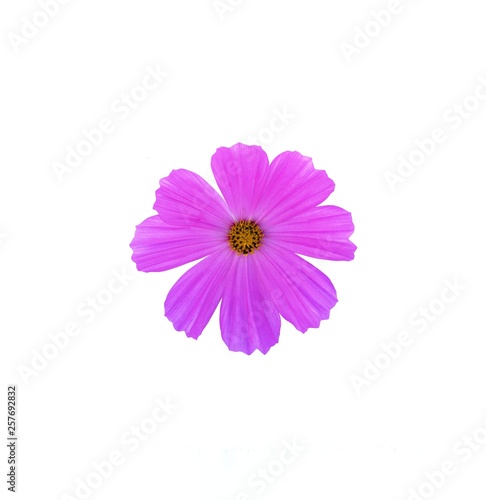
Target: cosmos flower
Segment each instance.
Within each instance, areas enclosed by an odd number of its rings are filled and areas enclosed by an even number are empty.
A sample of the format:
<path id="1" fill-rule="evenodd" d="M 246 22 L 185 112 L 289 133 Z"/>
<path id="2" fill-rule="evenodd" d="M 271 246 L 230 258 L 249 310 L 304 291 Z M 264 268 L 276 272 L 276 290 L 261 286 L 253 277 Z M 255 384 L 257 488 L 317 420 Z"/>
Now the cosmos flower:
<path id="1" fill-rule="evenodd" d="M 196 260 L 202 259 L 182 276 L 171 289 L 165 301 L 165 314 L 176 329 L 195 339 L 200 336 L 220 302 L 220 323 L 222 338 L 230 350 L 250 354 L 257 350 L 265 353 L 278 342 L 282 317 L 302 332 L 319 327 L 321 320 L 327 319 L 337 300 L 335 289 L 327 276 L 297 254 L 328 260 L 353 260 L 356 247 L 349 239 L 354 229 L 350 213 L 336 206 L 320 206 L 334 190 L 334 183 L 323 170 L 315 170 L 311 159 L 296 152 L 283 152 L 270 163 L 261 147 L 236 144 L 230 148 L 220 147 L 212 158 L 211 167 L 222 196 L 209 184 L 197 174 L 184 169 L 174 170 L 159 182 L 154 208 L 158 213 L 138 225 L 131 246 L 137 269 L 146 272 L 165 271 Z"/>

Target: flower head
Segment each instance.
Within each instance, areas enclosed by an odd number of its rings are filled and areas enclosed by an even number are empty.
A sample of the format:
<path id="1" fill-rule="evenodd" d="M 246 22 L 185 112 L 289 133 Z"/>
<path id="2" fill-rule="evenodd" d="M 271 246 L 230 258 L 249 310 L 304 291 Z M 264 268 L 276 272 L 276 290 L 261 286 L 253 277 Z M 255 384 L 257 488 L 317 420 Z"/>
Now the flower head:
<path id="1" fill-rule="evenodd" d="M 330 280 L 319 270 L 297 254 L 328 260 L 353 260 L 356 247 L 349 239 L 354 230 L 351 214 L 337 206 L 320 206 L 334 190 L 334 184 L 323 170 L 315 170 L 311 159 L 296 152 L 284 152 L 269 163 L 266 153 L 259 147 L 237 144 L 230 148 L 219 148 L 212 158 L 211 167 L 222 196 L 197 174 L 183 169 L 172 171 L 169 176 L 161 179 L 154 207 L 158 214 L 147 219 L 138 226 L 132 244 L 133 258 L 138 270 L 147 272 L 164 271 L 199 259 L 203 259 L 185 273 L 171 289 L 165 302 L 165 314 L 177 330 L 195 339 L 199 337 L 221 301 L 220 322 L 222 337 L 230 350 L 250 354 L 258 349 L 265 354 L 279 340 L 281 316 L 302 332 L 318 327 L 321 320 L 328 319 L 331 310 L 337 302 L 336 292 Z"/>

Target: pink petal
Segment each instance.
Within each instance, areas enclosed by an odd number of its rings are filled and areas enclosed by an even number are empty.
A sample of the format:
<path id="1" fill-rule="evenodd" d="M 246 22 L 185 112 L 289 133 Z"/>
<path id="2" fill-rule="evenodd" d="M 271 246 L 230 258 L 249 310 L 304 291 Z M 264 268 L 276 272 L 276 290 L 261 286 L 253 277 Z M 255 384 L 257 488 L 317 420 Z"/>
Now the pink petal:
<path id="1" fill-rule="evenodd" d="M 305 213 L 276 225 L 265 232 L 265 237 L 280 246 L 299 254 L 330 260 L 352 260 L 357 246 L 347 239 L 353 234 L 354 228 L 351 214 L 339 207 L 333 206 L 319 206 Z"/>
<path id="2" fill-rule="evenodd" d="M 203 179 L 199 175 L 183 169 L 172 171 L 170 175 L 160 180 L 160 187 L 156 193 L 156 201 L 153 208 L 159 213 L 161 219 L 170 225 L 179 226 L 188 226 L 202 228 L 222 228 L 225 232 L 231 225 L 232 217 L 228 208 L 219 194 Z"/>
<path id="3" fill-rule="evenodd" d="M 264 228 L 280 223 L 305 212 L 315 207 L 324 201 L 334 191 L 334 183 L 323 170 L 315 170 L 311 158 L 304 156 L 297 152 L 285 152 L 276 157 L 270 165 L 270 174 L 265 195 L 259 208 Z"/>
<path id="4" fill-rule="evenodd" d="M 264 277 L 259 264 L 261 257 L 256 254 L 245 256 L 234 254 L 233 261 L 234 261 L 226 287 L 223 293 L 220 315 L 222 338 L 231 351 L 239 351 L 250 354 L 257 349 L 266 354 L 270 348 L 278 342 L 280 330 L 280 318 L 274 303 L 269 296 L 263 282 Z"/>
<path id="5" fill-rule="evenodd" d="M 292 252 L 283 248 L 278 247 L 267 241 L 259 250 L 264 260 L 263 264 L 266 270 L 265 278 L 267 287 L 270 291 L 270 295 L 282 317 L 294 325 L 299 331 L 304 332 L 309 328 L 316 328 L 320 326 L 320 321 L 329 318 L 330 311 L 337 302 L 336 292 L 329 278 L 312 265 Z"/>
<path id="6" fill-rule="evenodd" d="M 192 261 L 197 260 L 228 246 L 227 239 L 224 233 L 218 230 L 171 226 L 162 221 L 158 215 L 149 218 L 137 226 L 134 238 L 130 245 L 133 250 L 132 260 L 137 264 L 137 270 L 146 272 L 163 271 L 174 268 Z"/>
<path id="7" fill-rule="evenodd" d="M 269 173 L 269 166 L 268 157 L 261 147 L 236 144 L 230 148 L 220 147 L 213 156 L 211 162 L 211 167 L 217 183 L 232 213 L 237 220 L 244 220 L 255 219 L 259 217 L 257 209 L 261 199 L 265 195 L 266 179 Z"/>
<path id="8" fill-rule="evenodd" d="M 197 339 L 209 321 L 222 297 L 224 287 L 228 281 L 228 275 L 232 262 L 232 251 L 227 248 L 209 256 L 187 271 L 176 283 L 170 291 L 165 302 L 165 315 L 173 324 L 176 330 L 185 332 L 187 336 Z"/>

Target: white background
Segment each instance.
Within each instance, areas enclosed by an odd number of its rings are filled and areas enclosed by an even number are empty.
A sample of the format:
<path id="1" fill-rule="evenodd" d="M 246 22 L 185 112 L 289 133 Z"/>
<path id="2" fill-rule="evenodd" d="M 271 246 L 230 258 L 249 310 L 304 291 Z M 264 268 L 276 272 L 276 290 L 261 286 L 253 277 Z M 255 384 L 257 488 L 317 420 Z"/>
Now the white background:
<path id="1" fill-rule="evenodd" d="M 486 427 L 484 312 L 484 228 L 485 102 L 467 101 L 475 109 L 466 120 L 446 122 L 443 115 L 472 95 L 486 73 L 484 11 L 479 1 L 403 0 L 402 8 L 372 40 L 347 61 L 342 49 L 387 3 L 376 0 L 291 1 L 287 0 L 245 0 L 220 15 L 210 0 L 70 1 L 16 51 L 12 40 L 41 8 L 33 1 L 2 2 L 1 88 L 0 277 L 2 377 L 2 435 L 6 435 L 7 384 L 18 384 L 18 499 L 76 499 L 76 486 L 95 470 L 92 465 L 119 449 L 124 461 L 87 498 L 197 499 L 202 500 L 367 498 L 375 500 L 408 499 L 444 461 L 453 461 L 458 471 L 428 497 L 485 499 L 486 445 L 478 445 L 468 461 L 453 449 L 466 436 Z M 216 149 L 260 134 L 270 158 L 291 149 L 308 156 L 337 183 L 329 202 L 353 212 L 357 250 L 354 262 L 313 261 L 334 283 L 340 301 L 320 328 L 302 334 L 283 321 L 280 341 L 267 355 L 231 353 L 219 337 L 218 310 L 197 342 L 176 331 L 163 314 L 163 302 L 171 286 L 191 264 L 165 273 L 143 274 L 136 271 L 129 246 L 136 225 L 151 214 L 159 179 L 178 167 L 193 170 L 213 183 L 209 159 Z M 448 138 L 392 192 L 384 172 L 397 172 L 398 157 L 413 152 L 415 139 L 426 139 L 439 127 Z M 113 120 L 114 130 L 71 172 L 57 178 L 52 162 L 65 163 L 66 153 L 105 117 Z M 167 70 L 167 79 L 123 119 L 110 106 L 144 79 L 147 65 Z M 153 413 L 157 396 L 178 407 L 134 452 L 119 439 Z M 360 392 L 352 382 L 399 333 L 406 331 L 413 341 Z M 132 279 L 89 324 L 76 312 L 81 303 L 105 289 L 113 272 L 124 272 Z M 82 332 L 32 376 L 22 376 L 18 369 L 32 366 L 32 358 L 73 320 Z M 421 305 L 440 311 L 422 334 L 409 322 Z M 441 309 L 440 298 L 447 278 L 467 288 Z M 276 110 L 286 109 L 293 119 L 271 137 L 267 130 Z M 305 448 L 291 464 L 277 465 L 285 441 Z M 247 481 L 268 467 L 281 475 L 257 488 Z M 2 496 L 6 490 L 7 447 L 1 446 Z"/>

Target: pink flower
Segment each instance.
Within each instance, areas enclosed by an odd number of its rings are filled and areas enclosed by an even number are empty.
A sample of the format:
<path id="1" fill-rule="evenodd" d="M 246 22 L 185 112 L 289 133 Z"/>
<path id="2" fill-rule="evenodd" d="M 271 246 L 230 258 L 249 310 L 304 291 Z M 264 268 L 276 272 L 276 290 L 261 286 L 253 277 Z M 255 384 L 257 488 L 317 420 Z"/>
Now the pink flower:
<path id="1" fill-rule="evenodd" d="M 171 289 L 165 302 L 165 314 L 177 330 L 195 339 L 199 337 L 221 301 L 220 322 L 222 337 L 230 350 L 251 354 L 257 349 L 265 354 L 279 340 L 281 316 L 302 332 L 319 327 L 320 321 L 329 318 L 330 311 L 337 302 L 336 292 L 328 277 L 297 254 L 329 260 L 353 260 L 356 247 L 349 239 L 354 230 L 351 214 L 337 206 L 319 206 L 334 191 L 334 184 L 323 170 L 315 170 L 311 159 L 296 152 L 283 152 L 270 163 L 261 147 L 238 144 L 230 148 L 219 148 L 211 160 L 212 170 L 223 197 L 198 175 L 183 169 L 172 171 L 168 177 L 161 179 L 154 208 L 158 213 L 138 225 L 132 242 L 133 258 L 138 270 L 148 272 L 163 271 L 203 258 L 181 277 Z"/>

